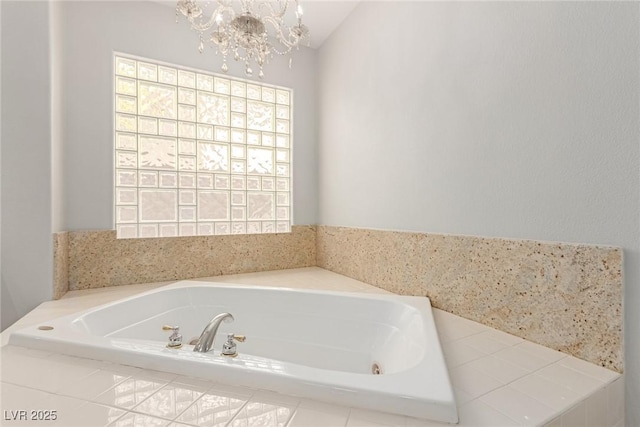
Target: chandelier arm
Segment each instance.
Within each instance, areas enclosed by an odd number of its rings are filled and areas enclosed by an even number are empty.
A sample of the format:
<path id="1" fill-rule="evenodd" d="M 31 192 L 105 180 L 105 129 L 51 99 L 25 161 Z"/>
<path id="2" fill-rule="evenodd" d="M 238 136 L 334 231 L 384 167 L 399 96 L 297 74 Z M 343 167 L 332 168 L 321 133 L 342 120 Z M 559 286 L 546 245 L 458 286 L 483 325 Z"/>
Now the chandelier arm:
<path id="1" fill-rule="evenodd" d="M 276 2 L 268 1 L 267 1 L 262 4 L 266 4 L 272 16 L 278 18 L 278 19 L 282 19 L 286 13 L 288 6 L 290 0 L 278 0 L 279 7 L 279 11 L 274 10 L 273 3 L 275 3 Z"/>
<path id="2" fill-rule="evenodd" d="M 264 22 L 272 25 L 275 31 L 276 35 L 276 39 L 288 49 L 287 52 L 289 52 L 297 43 L 294 41 L 292 41 L 287 37 L 284 34 L 281 26 L 276 20 L 269 16 L 265 16 L 263 19 Z"/>
<path id="3" fill-rule="evenodd" d="M 216 22 L 215 18 L 217 14 L 219 8 L 218 7 L 211 16 L 208 21 L 205 22 L 202 17 L 192 20 L 191 21 L 191 28 L 196 31 L 201 32 L 201 33 L 209 30 L 214 26 Z"/>
<path id="4" fill-rule="evenodd" d="M 228 13 L 231 21 L 236 17 L 235 11 L 229 3 L 222 0 L 216 0 L 218 4 L 216 8 L 212 13 L 208 21 L 204 22 L 203 18 L 200 17 L 191 21 L 191 27 L 192 29 L 201 33 L 209 30 L 214 27 L 217 23 L 216 19 L 218 15 L 222 16 L 226 13 Z"/>

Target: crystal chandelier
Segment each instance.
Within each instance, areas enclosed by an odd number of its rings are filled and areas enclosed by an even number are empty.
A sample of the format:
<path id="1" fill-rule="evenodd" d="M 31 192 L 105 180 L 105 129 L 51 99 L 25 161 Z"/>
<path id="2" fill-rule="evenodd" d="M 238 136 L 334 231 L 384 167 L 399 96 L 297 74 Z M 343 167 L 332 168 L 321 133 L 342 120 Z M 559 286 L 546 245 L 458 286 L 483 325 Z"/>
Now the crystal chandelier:
<path id="1" fill-rule="evenodd" d="M 309 30 L 302 22 L 303 11 L 297 0 L 242 0 L 234 2 L 230 0 L 212 0 L 203 8 L 197 0 L 178 0 L 176 8 L 176 21 L 180 13 L 186 17 L 193 30 L 199 33 L 200 41 L 198 49 L 201 53 L 204 51 L 206 42 L 210 42 L 223 57 L 222 72 L 228 72 L 227 56 L 232 53 L 234 60 L 245 62 L 245 72 L 248 77 L 254 75 L 250 64 L 254 63 L 258 65 L 260 78 L 264 77 L 263 66 L 275 55 L 289 55 L 293 49 L 309 42 Z M 295 24 L 288 26 L 285 22 L 285 16 L 291 2 L 295 5 Z M 205 8 L 210 4 L 215 8 L 208 19 Z M 234 8 L 234 3 L 241 7 L 238 13 Z"/>

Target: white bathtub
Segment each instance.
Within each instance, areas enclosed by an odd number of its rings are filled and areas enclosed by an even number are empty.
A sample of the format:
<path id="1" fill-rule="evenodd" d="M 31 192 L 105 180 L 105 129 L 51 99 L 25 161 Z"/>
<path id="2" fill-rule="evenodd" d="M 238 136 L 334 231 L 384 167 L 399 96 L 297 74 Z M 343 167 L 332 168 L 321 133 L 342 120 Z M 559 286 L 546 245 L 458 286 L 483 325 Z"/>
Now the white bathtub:
<path id="1" fill-rule="evenodd" d="M 9 337 L 12 344 L 164 371 L 340 404 L 453 423 L 458 421 L 455 401 L 432 315 L 428 298 L 297 290 L 184 281 L 169 286 L 15 332 Z M 198 337 L 210 319 L 221 312 L 231 312 L 236 321 L 220 325 L 213 351 L 208 353 L 193 352 L 187 342 Z M 238 357 L 232 358 L 219 355 L 227 332 L 246 335 L 246 342 L 238 344 Z M 161 330 L 164 324 L 179 326 L 186 345 L 179 349 L 166 348 L 169 332 Z M 371 374 L 374 362 L 382 368 L 382 375 Z M 54 329 L 41 330 L 43 325 Z"/>

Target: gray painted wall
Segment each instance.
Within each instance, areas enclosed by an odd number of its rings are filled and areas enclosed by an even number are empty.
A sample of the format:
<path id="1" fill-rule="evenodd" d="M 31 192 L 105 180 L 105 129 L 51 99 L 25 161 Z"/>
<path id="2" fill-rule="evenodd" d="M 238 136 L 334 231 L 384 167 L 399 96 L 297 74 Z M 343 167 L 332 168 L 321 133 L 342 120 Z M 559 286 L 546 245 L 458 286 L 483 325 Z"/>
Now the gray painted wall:
<path id="1" fill-rule="evenodd" d="M 2 89 L 1 132 L 2 144 L 1 175 L 1 266 L 1 328 L 5 328 L 42 302 L 52 298 L 53 256 L 52 238 L 51 147 L 50 61 L 49 30 L 49 4 L 42 2 L 21 2 L 1 1 L 1 25 Z"/>
<path id="2" fill-rule="evenodd" d="M 625 329 L 628 425 L 640 425 L 640 409 L 631 399 L 640 395 L 640 142 L 639 116 L 640 4 L 633 2 L 362 2 L 319 51 L 320 224 L 614 245 L 625 249 Z"/>

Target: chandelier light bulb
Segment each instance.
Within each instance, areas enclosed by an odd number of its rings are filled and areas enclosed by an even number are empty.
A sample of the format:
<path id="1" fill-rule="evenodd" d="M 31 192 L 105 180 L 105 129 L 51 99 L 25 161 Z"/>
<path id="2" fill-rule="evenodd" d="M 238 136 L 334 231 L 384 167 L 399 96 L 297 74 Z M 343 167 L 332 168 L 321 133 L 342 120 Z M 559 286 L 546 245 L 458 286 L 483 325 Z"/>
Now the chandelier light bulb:
<path id="1" fill-rule="evenodd" d="M 276 2 L 268 0 L 240 0 L 242 10 L 236 12 L 230 0 L 216 0 L 208 2 L 205 6 L 200 6 L 197 0 L 177 0 L 176 16 L 183 15 L 193 30 L 199 33 L 200 41 L 198 49 L 201 53 L 205 50 L 204 40 L 205 36 L 223 57 L 222 71 L 227 73 L 228 67 L 226 63 L 227 55 L 233 55 L 234 60 L 244 62 L 246 75 L 251 76 L 253 72 L 251 67 L 252 63 L 259 67 L 259 77 L 264 78 L 263 67 L 275 55 L 291 57 L 292 50 L 303 44 L 308 45 L 310 37 L 309 30 L 302 22 L 303 10 L 297 0 L 283 0 Z M 295 3 L 296 24 L 291 26 L 285 25 L 285 17 L 290 2 Z M 206 8 L 214 9 L 209 13 Z"/>

